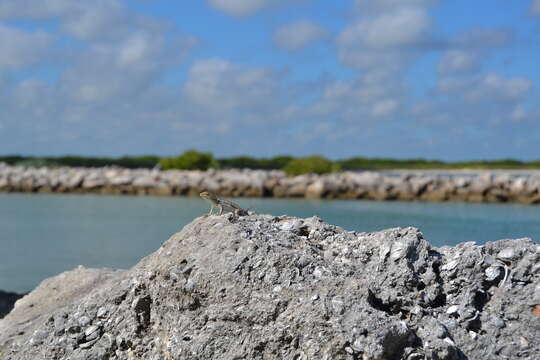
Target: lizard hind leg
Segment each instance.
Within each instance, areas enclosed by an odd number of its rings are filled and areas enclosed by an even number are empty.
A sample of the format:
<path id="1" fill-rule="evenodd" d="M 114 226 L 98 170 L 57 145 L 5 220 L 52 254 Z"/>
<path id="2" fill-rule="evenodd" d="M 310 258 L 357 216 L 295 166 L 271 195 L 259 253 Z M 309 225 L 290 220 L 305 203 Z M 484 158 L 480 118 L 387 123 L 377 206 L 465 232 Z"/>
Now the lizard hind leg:
<path id="1" fill-rule="evenodd" d="M 213 209 L 214 209 L 214 205 L 211 205 L 210 210 L 208 214 L 208 215 L 212 215 Z"/>
<path id="2" fill-rule="evenodd" d="M 224 214 L 223 213 L 223 206 L 222 205 L 218 205 L 220 211 L 219 214 L 220 215 Z"/>

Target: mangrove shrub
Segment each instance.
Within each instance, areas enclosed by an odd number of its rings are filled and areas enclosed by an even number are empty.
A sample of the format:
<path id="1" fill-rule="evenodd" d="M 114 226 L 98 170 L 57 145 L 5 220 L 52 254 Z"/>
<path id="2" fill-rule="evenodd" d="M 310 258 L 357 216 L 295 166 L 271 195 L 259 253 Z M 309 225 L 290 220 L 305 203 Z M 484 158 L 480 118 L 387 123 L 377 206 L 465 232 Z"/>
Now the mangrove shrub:
<path id="1" fill-rule="evenodd" d="M 215 162 L 212 153 L 199 152 L 195 150 L 188 150 L 178 156 L 174 157 L 162 158 L 160 161 L 161 168 L 165 170 L 171 169 L 192 170 L 206 170 L 211 167 L 215 166 Z"/>
<path id="2" fill-rule="evenodd" d="M 308 173 L 321 174 L 339 171 L 339 165 L 335 164 L 331 161 L 321 156 L 315 155 L 313 156 L 298 158 L 290 161 L 284 168 L 285 173 L 290 176 L 294 176 Z"/>

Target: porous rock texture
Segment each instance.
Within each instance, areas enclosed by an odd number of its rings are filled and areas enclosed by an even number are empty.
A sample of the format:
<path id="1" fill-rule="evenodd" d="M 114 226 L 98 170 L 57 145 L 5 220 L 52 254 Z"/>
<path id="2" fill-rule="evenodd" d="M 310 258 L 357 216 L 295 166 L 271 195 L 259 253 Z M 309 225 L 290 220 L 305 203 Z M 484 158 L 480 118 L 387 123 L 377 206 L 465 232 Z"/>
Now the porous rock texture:
<path id="1" fill-rule="evenodd" d="M 120 271 L 79 268 L 44 281 L 36 290 L 17 302 L 13 311 L 0 321 L 0 359 L 224 359 L 540 359 L 540 246 L 529 239 L 501 240 L 481 246 L 469 243 L 439 248 L 431 246 L 416 228 L 398 228 L 370 233 L 350 232 L 324 222 L 316 217 L 302 219 L 285 216 L 253 215 L 238 218 L 229 214 L 198 218 L 129 270 Z"/>

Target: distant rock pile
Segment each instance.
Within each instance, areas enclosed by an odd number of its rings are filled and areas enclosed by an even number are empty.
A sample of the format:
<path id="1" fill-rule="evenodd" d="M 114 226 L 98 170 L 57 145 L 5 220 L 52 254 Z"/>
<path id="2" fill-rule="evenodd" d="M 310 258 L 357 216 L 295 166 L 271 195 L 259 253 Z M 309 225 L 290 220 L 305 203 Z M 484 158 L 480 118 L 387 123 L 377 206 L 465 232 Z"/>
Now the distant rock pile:
<path id="1" fill-rule="evenodd" d="M 33 192 L 125 194 L 178 195 L 195 195 L 202 191 L 208 190 L 223 196 L 264 197 L 276 197 L 280 198 L 295 197 L 341 199 L 404 200 L 492 202 L 517 202 L 531 204 L 540 203 L 540 175 L 522 176 L 513 176 L 509 174 L 482 173 L 478 175 L 435 175 L 424 173 L 410 173 L 399 176 L 386 176 L 376 172 L 346 172 L 323 175 L 303 175 L 289 178 L 281 171 L 247 170 L 169 171 L 157 171 L 144 169 L 102 168 L 36 168 L 12 167 L 0 164 L 0 191 L 11 192 Z"/>
<path id="2" fill-rule="evenodd" d="M 36 290 L 17 302 L 15 309 L 0 322 L 0 358 L 5 360 L 38 359 L 303 359 L 406 359 L 410 360 L 431 359 L 451 360 L 466 359 L 540 359 L 540 246 L 529 239 L 502 240 L 479 246 L 469 243 L 439 248 L 431 246 L 416 228 L 397 228 L 371 233 L 349 232 L 324 222 L 317 217 L 302 219 L 284 216 L 254 215 L 238 218 L 230 215 L 199 217 L 128 271 L 120 271 L 79 268 L 44 281 Z"/>

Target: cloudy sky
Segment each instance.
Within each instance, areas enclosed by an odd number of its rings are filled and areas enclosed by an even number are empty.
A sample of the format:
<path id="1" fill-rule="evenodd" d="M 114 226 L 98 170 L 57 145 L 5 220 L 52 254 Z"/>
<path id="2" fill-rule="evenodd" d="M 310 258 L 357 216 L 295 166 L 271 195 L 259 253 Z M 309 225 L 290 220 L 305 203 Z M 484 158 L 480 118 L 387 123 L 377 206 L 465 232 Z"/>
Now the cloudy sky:
<path id="1" fill-rule="evenodd" d="M 448 160 L 501 158 L 539 159 L 540 151 L 540 0 L 168 0 L 0 0 L 0 154 L 53 155 L 70 154 L 111 156 L 145 154 L 171 155 L 190 148 L 214 152 L 218 157 L 245 154 L 258 156 L 323 154 L 332 158 L 359 156 L 438 158 Z"/>

